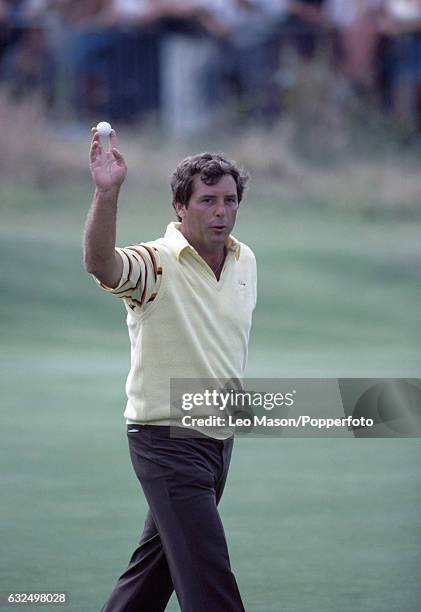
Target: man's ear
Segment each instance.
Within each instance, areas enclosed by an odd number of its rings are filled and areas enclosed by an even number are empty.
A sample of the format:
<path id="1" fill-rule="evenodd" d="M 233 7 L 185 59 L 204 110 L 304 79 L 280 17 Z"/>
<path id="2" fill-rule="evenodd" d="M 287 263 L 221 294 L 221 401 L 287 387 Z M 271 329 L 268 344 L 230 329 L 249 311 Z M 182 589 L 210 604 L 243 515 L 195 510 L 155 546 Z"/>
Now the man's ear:
<path id="1" fill-rule="evenodd" d="M 174 205 L 175 210 L 179 218 L 183 219 L 185 215 L 185 206 L 178 202 L 175 202 Z"/>

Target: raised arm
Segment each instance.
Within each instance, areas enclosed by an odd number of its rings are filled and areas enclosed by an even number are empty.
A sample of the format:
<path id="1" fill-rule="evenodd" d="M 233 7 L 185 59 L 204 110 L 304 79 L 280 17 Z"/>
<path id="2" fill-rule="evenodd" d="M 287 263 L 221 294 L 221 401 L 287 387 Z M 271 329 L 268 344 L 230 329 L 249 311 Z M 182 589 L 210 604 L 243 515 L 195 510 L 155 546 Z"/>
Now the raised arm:
<path id="1" fill-rule="evenodd" d="M 95 186 L 95 191 L 91 207 L 86 220 L 84 236 L 84 261 L 87 272 L 95 275 L 102 283 L 111 288 L 116 288 L 122 275 L 123 265 L 120 255 L 115 251 L 116 232 L 117 206 L 119 191 L 128 171 L 124 159 L 116 147 L 117 143 L 114 129 L 109 135 L 109 147 L 107 151 L 102 148 L 99 135 L 96 128 L 92 128 L 92 139 L 90 151 L 90 170 Z"/>

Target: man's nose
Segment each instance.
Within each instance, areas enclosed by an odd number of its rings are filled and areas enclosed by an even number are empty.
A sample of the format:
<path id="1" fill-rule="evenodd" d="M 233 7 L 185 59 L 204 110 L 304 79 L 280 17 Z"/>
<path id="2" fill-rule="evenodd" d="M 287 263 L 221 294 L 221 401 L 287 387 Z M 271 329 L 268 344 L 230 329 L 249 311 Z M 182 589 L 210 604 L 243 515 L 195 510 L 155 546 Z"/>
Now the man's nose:
<path id="1" fill-rule="evenodd" d="M 215 214 L 218 216 L 225 216 L 226 212 L 226 206 L 224 200 L 220 199 L 222 200 L 217 200 L 215 206 Z"/>

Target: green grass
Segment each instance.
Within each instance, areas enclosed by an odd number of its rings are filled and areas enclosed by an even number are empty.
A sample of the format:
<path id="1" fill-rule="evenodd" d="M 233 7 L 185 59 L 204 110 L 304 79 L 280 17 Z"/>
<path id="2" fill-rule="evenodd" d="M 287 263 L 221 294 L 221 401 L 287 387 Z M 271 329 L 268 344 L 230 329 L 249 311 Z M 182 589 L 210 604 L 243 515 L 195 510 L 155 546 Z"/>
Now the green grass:
<path id="1" fill-rule="evenodd" d="M 129 463 L 122 416 L 129 350 L 123 305 L 100 291 L 82 268 L 81 236 L 91 191 L 81 188 L 37 192 L 23 187 L 2 194 L 1 258 L 2 262 L 1 339 L 2 435 L 0 449 L 2 465 L 2 562 L 0 591 L 63 590 L 69 594 L 71 612 L 99 610 L 120 571 L 124 568 L 143 526 L 146 506 Z M 421 447 L 418 439 L 237 439 L 229 480 L 221 508 L 233 564 L 248 612 L 417 612 L 421 595 L 419 572 L 421 557 Z M 419 377 L 421 359 L 419 222 L 396 218 L 368 219 L 355 211 L 323 207 L 308 194 L 289 199 L 252 190 L 241 211 L 235 234 L 255 249 L 259 268 L 259 302 L 255 313 L 248 370 L 249 377 Z M 119 245 L 160 236 L 169 218 L 169 198 L 165 192 L 139 195 L 123 191 L 119 219 Z M 179 610 L 174 600 L 168 610 Z"/>

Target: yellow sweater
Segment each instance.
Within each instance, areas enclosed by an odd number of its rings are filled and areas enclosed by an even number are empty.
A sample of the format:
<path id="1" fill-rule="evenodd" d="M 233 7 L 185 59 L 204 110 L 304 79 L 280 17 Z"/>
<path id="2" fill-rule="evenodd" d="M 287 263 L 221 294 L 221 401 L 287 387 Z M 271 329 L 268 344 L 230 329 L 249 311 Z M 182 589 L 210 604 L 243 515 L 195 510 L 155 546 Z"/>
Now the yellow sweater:
<path id="1" fill-rule="evenodd" d="M 127 312 L 127 322 L 131 345 L 131 367 L 126 383 L 127 403 L 124 415 L 128 423 L 161 425 L 180 424 L 182 412 L 177 401 L 170 410 L 170 379 L 243 379 L 247 359 L 248 343 L 253 311 L 256 303 L 256 264 L 254 254 L 246 245 L 239 242 L 232 236 L 227 240 L 227 255 L 219 282 L 209 266 L 179 231 L 179 223 L 170 223 L 164 237 L 153 241 L 116 249 L 123 259 L 123 272 L 119 285 L 112 290 L 99 283 L 105 289 L 124 299 Z M 207 434 L 222 439 L 233 433 L 229 427 L 193 427 Z"/>

